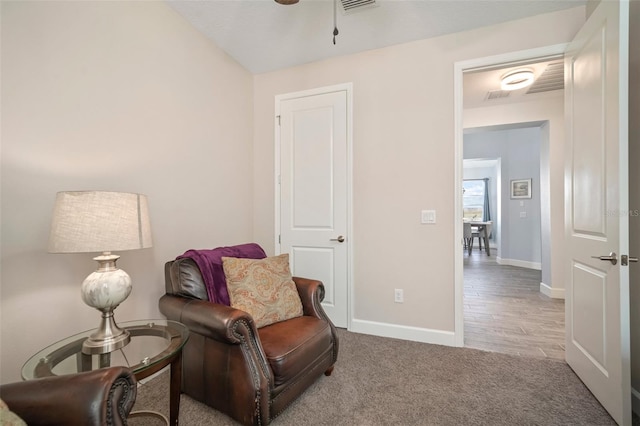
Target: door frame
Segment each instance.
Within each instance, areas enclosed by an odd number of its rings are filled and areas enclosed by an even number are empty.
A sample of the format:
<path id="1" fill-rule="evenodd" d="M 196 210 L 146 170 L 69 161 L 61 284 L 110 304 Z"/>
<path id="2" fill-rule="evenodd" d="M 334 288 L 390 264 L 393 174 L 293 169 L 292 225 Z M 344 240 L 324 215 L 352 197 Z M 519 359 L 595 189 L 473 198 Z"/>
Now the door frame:
<path id="1" fill-rule="evenodd" d="M 460 347 L 464 346 L 463 266 L 463 252 L 458 242 L 462 242 L 463 234 L 463 209 L 461 188 L 463 179 L 463 135 L 464 127 L 463 114 L 464 110 L 463 93 L 463 72 L 475 69 L 490 68 L 498 65 L 530 60 L 563 55 L 569 43 L 564 43 L 542 47 L 461 61 L 454 62 L 454 195 L 454 257 L 454 345 Z"/>
<path id="2" fill-rule="evenodd" d="M 347 330 L 351 330 L 354 309 L 353 286 L 354 279 L 353 256 L 355 244 L 353 226 L 353 82 L 344 83 L 277 95 L 275 96 L 274 135 L 274 192 L 275 196 L 274 233 L 274 240 L 275 254 L 281 254 L 280 234 L 281 230 L 281 214 L 280 205 L 281 201 L 280 186 L 281 164 L 280 157 L 281 153 L 280 144 L 281 128 L 279 124 L 280 116 L 280 105 L 282 101 L 342 91 L 346 91 L 347 135 L 346 133 L 347 153 L 347 230 L 346 235 L 348 244 L 347 249 Z"/>

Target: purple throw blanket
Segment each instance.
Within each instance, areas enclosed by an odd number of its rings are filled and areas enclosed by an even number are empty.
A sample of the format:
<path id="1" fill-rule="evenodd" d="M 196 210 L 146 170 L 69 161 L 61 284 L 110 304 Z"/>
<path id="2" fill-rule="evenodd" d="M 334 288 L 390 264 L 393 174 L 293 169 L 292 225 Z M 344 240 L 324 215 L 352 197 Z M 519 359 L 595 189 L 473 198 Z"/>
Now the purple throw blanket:
<path id="1" fill-rule="evenodd" d="M 222 264 L 222 257 L 233 257 L 238 258 L 261 259 L 267 257 L 265 252 L 258 244 L 252 243 L 240 245 L 201 250 L 189 250 L 175 259 L 188 258 L 194 260 L 200 270 L 208 295 L 209 301 L 230 306 L 230 300 L 227 288 L 226 280 Z"/>

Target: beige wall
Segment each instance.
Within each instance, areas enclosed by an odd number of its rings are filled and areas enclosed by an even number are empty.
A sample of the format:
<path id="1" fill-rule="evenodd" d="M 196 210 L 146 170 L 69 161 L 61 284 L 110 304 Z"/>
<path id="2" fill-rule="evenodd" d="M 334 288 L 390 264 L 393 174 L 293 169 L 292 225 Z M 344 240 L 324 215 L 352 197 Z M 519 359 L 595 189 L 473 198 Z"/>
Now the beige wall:
<path id="1" fill-rule="evenodd" d="M 162 2 L 1 2 L 2 24 L 2 141 L 2 234 L 0 382 L 19 380 L 22 363 L 37 350 L 68 335 L 97 326 L 99 313 L 82 303 L 79 290 L 81 281 L 96 267 L 89 254 L 55 255 L 46 253 L 50 216 L 57 190 L 96 189 L 140 192 L 149 196 L 154 248 L 123 253 L 119 265 L 133 277 L 133 294 L 115 311 L 118 321 L 160 317 L 156 303 L 164 292 L 163 263 L 188 249 L 245 242 L 252 238 L 252 191 L 253 85 L 252 76 Z"/>
<path id="2" fill-rule="evenodd" d="M 454 251 L 460 247 L 454 242 L 454 129 L 453 80 L 454 62 L 568 42 L 584 22 L 584 8 L 576 8 L 471 31 L 374 50 L 256 76 L 254 80 L 254 158 L 254 235 L 257 241 L 273 252 L 274 206 L 274 97 L 279 94 L 353 81 L 354 93 L 354 260 L 353 319 L 397 326 L 451 332 L 454 327 Z M 437 225 L 425 226 L 419 223 L 420 209 L 436 209 Z M 393 303 L 393 288 L 404 288 L 405 304 Z"/>
<path id="3" fill-rule="evenodd" d="M 590 17 L 593 12 L 597 7 L 600 4 L 601 0 L 587 0 L 586 5 L 586 16 L 589 17 Z"/>

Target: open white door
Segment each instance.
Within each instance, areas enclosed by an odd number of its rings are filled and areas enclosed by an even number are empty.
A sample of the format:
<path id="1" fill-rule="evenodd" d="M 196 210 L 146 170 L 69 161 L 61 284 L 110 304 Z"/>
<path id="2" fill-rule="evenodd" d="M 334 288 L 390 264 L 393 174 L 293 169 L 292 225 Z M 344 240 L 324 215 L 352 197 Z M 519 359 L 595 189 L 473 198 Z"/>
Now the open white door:
<path id="1" fill-rule="evenodd" d="M 280 171 L 279 181 L 280 199 L 280 252 L 289 253 L 292 271 L 295 276 L 317 279 L 323 282 L 325 289 L 324 310 L 337 327 L 348 327 L 348 308 L 349 248 L 351 241 L 349 230 L 349 162 L 348 87 L 339 86 L 291 95 L 277 99 L 280 127 L 279 131 Z"/>
<path id="2" fill-rule="evenodd" d="M 631 425 L 629 293 L 629 269 L 622 255 L 628 255 L 629 239 L 628 198 L 628 47 L 629 3 L 624 1 L 602 1 L 571 43 L 565 55 L 565 102 L 567 127 L 565 183 L 566 241 L 567 250 L 565 276 L 566 296 L 566 361 L 616 421 L 622 425 Z"/>

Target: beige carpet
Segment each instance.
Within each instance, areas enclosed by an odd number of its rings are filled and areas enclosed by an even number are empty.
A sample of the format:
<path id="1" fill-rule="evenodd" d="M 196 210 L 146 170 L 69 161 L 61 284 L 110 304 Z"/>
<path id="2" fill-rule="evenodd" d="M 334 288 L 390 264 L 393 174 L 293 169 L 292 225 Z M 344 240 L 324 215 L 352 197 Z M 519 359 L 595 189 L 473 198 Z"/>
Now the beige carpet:
<path id="1" fill-rule="evenodd" d="M 614 422 L 565 362 L 515 356 L 464 348 L 455 348 L 370 336 L 339 330 L 340 351 L 334 374 L 329 377 L 323 376 L 280 416 L 274 421 L 274 425 L 548 425 L 614 425 Z M 238 424 L 224 415 L 182 394 L 180 412 L 180 424 L 184 426 L 209 425 L 233 425 Z M 140 387 L 135 409 L 157 410 L 168 416 L 168 374 L 164 373 Z M 132 426 L 152 425 L 160 423 L 138 418 L 131 421 Z"/>

